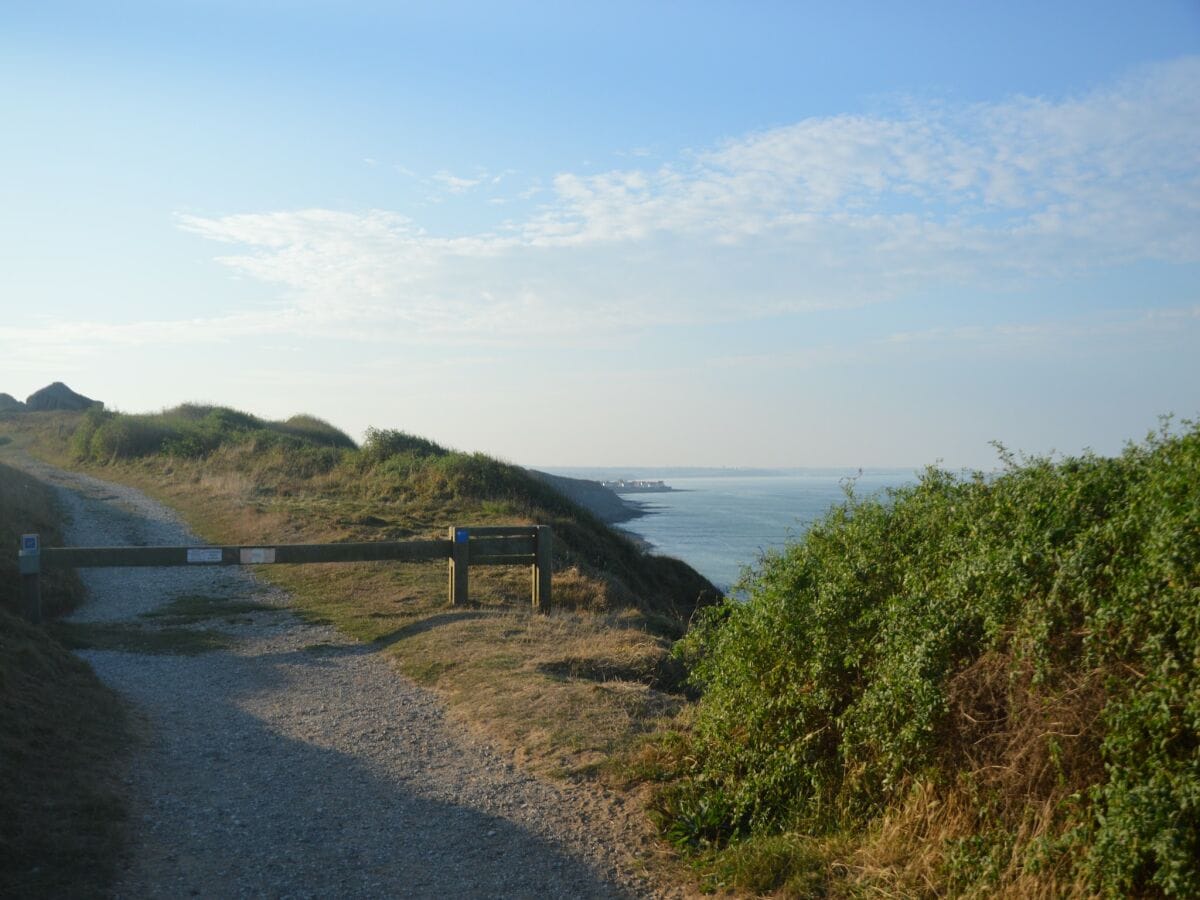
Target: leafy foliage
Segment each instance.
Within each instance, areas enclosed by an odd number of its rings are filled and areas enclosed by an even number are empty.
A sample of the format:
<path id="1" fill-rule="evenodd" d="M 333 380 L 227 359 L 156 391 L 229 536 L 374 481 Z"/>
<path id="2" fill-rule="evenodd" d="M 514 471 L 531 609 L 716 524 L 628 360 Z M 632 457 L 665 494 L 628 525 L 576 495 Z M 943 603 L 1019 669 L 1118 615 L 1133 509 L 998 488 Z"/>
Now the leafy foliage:
<path id="1" fill-rule="evenodd" d="M 917 484 L 871 500 L 852 496 L 787 551 L 768 555 L 741 586 L 750 599 L 707 609 L 680 648 L 703 695 L 681 781 L 664 793 L 670 834 L 694 833 L 697 811 L 724 810 L 723 822 L 704 821 L 704 833 L 744 838 L 797 831 L 862 833 L 905 804 L 916 784 L 933 784 L 945 803 L 967 812 L 945 831 L 942 880 L 961 892 L 1045 872 L 1111 895 L 1153 892 L 1177 896 L 1200 895 L 1200 430 L 1189 422 L 1179 435 L 1164 429 L 1116 458 L 1007 459 L 1006 471 L 994 478 L 928 469 Z"/>
<path id="2" fill-rule="evenodd" d="M 368 428 L 361 456 L 364 461 L 373 464 L 378 464 L 397 456 L 407 456 L 418 458 L 447 455 L 449 451 L 432 441 L 398 430 L 377 428 Z"/>
<path id="3" fill-rule="evenodd" d="M 333 450 L 354 450 L 356 445 L 347 435 L 316 417 L 297 415 L 283 422 L 268 422 L 246 413 L 223 407 L 184 404 L 171 410 L 151 415 L 127 415 L 95 407 L 87 411 L 72 435 L 71 448 L 76 460 L 102 462 L 146 457 L 159 454 L 183 458 L 203 458 L 222 446 L 254 440 L 259 446 L 318 447 Z"/>

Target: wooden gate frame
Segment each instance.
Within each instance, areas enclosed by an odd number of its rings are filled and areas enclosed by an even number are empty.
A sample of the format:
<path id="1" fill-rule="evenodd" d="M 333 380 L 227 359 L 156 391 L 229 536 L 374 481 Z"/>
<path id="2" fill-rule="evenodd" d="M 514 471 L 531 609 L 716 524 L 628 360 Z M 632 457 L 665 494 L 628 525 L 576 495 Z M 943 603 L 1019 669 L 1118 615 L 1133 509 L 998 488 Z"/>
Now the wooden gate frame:
<path id="1" fill-rule="evenodd" d="M 530 565 L 532 608 L 546 612 L 551 601 L 551 580 L 553 537 L 550 526 L 449 526 L 447 540 L 240 546 L 73 547 L 41 548 L 38 534 L 23 534 L 18 558 L 22 598 L 27 617 L 36 624 L 42 620 L 40 581 L 41 572 L 55 569 L 97 567 L 145 567 L 288 564 L 377 561 L 425 561 L 448 560 L 448 599 L 451 606 L 469 603 L 469 570 L 472 565 Z"/>

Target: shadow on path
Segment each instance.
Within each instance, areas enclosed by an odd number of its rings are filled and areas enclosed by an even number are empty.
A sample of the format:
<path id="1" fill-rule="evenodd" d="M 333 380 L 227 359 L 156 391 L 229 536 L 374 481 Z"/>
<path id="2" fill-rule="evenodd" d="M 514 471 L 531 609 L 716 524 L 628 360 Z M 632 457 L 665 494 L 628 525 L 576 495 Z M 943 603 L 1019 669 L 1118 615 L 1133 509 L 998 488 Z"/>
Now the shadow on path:
<path id="1" fill-rule="evenodd" d="M 626 895 L 547 840 L 501 816 L 428 796 L 448 789 L 436 746 L 421 751 L 422 736 L 404 735 L 405 723 L 364 722 L 374 730 L 358 739 L 379 745 L 364 759 L 320 744 L 339 735 L 323 726 L 308 741 L 284 734 L 273 724 L 240 708 L 236 698 L 219 694 L 240 683 L 255 659 L 213 654 L 201 658 L 149 657 L 96 651 L 87 655 L 103 678 L 146 711 L 157 737 L 138 755 L 136 781 L 141 809 L 135 809 L 135 853 L 119 891 L 127 895 L 399 896 L 531 896 L 618 897 Z M 305 716 L 319 717 L 331 711 L 305 707 L 276 708 L 286 725 L 303 728 Z M 483 793 L 504 804 L 504 790 L 480 772 Z M 214 663 L 232 669 L 213 677 Z M 246 686 L 273 691 L 280 684 Z"/>

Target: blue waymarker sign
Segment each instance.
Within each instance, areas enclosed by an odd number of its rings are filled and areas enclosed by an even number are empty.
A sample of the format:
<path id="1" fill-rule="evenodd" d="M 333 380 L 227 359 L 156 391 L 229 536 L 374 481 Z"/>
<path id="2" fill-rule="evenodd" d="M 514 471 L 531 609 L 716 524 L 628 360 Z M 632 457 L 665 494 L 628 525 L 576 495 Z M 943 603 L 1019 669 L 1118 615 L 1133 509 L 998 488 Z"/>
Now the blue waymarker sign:
<path id="1" fill-rule="evenodd" d="M 456 528 L 455 533 L 455 543 L 463 544 L 468 543 L 469 537 L 469 528 Z"/>
<path id="2" fill-rule="evenodd" d="M 39 552 L 39 536 L 36 534 L 27 534 L 21 536 L 21 551 L 27 553 L 35 553 Z"/>

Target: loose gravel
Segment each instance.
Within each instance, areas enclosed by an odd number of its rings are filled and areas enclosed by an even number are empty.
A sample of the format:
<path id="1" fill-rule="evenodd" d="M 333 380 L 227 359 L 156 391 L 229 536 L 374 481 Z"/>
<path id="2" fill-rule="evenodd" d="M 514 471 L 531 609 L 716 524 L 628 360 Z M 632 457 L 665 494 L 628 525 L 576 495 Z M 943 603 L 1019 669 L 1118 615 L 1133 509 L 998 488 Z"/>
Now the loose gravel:
<path id="1" fill-rule="evenodd" d="M 90 598 L 72 617 L 79 622 L 124 622 L 154 627 L 143 615 L 185 595 L 251 599 L 272 608 L 200 623 L 194 627 L 221 630 L 231 641 L 229 649 L 190 656 L 103 651 L 82 652 L 102 679 L 126 697 L 144 717 L 148 736 L 134 752 L 128 779 L 132 805 L 131 852 L 113 896 L 121 897 L 677 897 L 639 871 L 632 849 L 645 838 L 618 798 L 534 777 L 448 719 L 442 701 L 396 672 L 381 655 L 325 626 L 306 624 L 288 610 L 289 596 L 256 580 L 251 570 L 235 567 L 188 568 L 83 570 Z M 26 460 L 24 468 L 57 487 L 68 516 L 67 541 L 75 546 L 200 544 L 175 513 L 135 490 Z"/>

